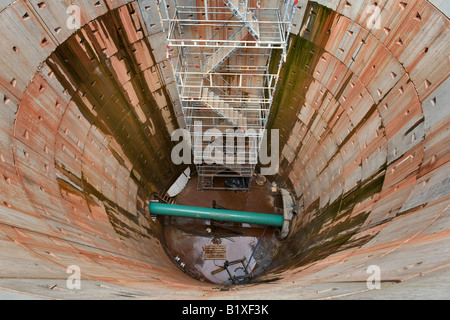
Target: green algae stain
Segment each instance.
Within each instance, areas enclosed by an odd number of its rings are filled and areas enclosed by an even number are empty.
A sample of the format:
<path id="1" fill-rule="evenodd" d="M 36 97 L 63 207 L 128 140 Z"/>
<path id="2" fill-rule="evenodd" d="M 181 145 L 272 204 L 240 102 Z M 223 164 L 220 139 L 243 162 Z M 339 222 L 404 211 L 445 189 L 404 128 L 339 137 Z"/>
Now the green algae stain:
<path id="1" fill-rule="evenodd" d="M 311 216 L 310 220 L 304 225 L 295 230 L 291 236 L 282 245 L 277 256 L 277 266 L 278 271 L 294 267 L 300 267 L 309 263 L 323 259 L 329 255 L 344 249 L 354 247 L 358 247 L 369 241 L 372 237 L 363 237 L 351 242 L 352 237 L 357 234 L 360 228 L 366 220 L 370 212 L 364 211 L 355 216 L 351 216 L 354 209 L 357 204 L 369 199 L 380 192 L 382 188 L 385 176 L 386 164 L 379 171 L 365 181 L 360 183 L 358 187 L 351 190 L 323 208 L 319 207 L 320 199 L 318 199 L 302 212 L 300 216 Z M 278 266 L 283 266 L 282 269 Z"/>

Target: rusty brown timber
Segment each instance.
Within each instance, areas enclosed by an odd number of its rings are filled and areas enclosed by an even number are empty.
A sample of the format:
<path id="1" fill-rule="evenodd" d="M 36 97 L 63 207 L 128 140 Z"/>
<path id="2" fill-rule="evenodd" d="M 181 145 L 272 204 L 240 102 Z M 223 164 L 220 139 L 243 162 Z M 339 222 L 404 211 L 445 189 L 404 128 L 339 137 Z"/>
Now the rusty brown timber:
<path id="1" fill-rule="evenodd" d="M 185 168 L 173 165 L 170 159 L 172 131 L 183 123 L 163 36 L 153 1 L 71 1 L 82 8 L 82 28 L 70 31 L 66 26 L 68 1 L 21 1 L 2 1 L 0 8 L 1 56 L 0 77 L 0 296 L 59 298 L 153 298 L 199 299 L 223 297 L 280 299 L 317 298 L 447 298 L 450 279 L 450 222 L 449 65 L 450 43 L 448 6 L 441 1 L 410 0 L 406 1 L 384 0 L 376 2 L 381 10 L 381 29 L 367 29 L 366 1 L 328 1 L 328 7 L 299 0 L 288 59 L 284 66 L 272 111 L 271 128 L 281 129 L 280 174 L 268 178 L 296 194 L 300 209 L 291 237 L 277 249 L 273 268 L 259 283 L 233 287 L 227 291 L 218 291 L 216 285 L 199 282 L 187 276 L 167 257 L 161 243 L 162 225 L 151 220 L 146 209 L 150 193 L 167 190 Z M 67 266 L 80 265 L 84 285 L 80 291 L 66 290 Z M 365 283 L 369 265 L 379 265 L 383 281 L 381 290 L 368 290 Z"/>

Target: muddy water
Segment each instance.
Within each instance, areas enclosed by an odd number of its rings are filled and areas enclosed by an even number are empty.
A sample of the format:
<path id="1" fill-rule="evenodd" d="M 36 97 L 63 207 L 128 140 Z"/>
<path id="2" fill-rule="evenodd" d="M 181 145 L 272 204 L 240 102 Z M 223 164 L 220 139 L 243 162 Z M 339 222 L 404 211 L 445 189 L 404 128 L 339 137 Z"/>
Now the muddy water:
<path id="1" fill-rule="evenodd" d="M 274 232 L 275 228 L 255 225 L 227 222 L 219 222 L 187 218 L 173 217 L 164 217 L 164 233 L 167 252 L 173 261 L 187 274 L 199 280 L 225 285 L 234 284 L 257 280 L 258 276 L 264 273 L 271 262 L 277 250 L 279 244 Z M 214 200 L 218 206 L 225 207 L 226 209 L 275 214 L 274 204 L 278 203 L 277 196 L 270 192 L 268 186 L 252 185 L 250 192 L 237 192 L 217 190 L 211 191 L 198 191 L 196 176 L 188 184 L 186 188 L 177 198 L 177 204 L 212 208 Z M 207 260 L 205 256 L 205 247 L 212 244 L 221 244 L 226 246 L 226 259 Z M 223 267 L 226 261 L 230 263 L 226 271 Z"/>

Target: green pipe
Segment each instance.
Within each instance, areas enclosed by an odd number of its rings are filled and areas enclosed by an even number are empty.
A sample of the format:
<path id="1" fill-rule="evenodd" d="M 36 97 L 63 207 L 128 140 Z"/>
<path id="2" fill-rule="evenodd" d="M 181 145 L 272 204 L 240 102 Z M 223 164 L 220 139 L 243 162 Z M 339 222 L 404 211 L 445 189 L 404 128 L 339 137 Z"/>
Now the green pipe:
<path id="1" fill-rule="evenodd" d="M 240 211 L 235 211 L 220 209 L 215 209 L 196 207 L 166 204 L 162 203 L 150 202 L 149 207 L 150 214 L 155 215 L 162 215 L 184 217 L 202 219 L 208 219 L 222 221 L 237 222 L 255 224 L 281 227 L 283 224 L 283 216 L 278 215 L 255 213 Z"/>

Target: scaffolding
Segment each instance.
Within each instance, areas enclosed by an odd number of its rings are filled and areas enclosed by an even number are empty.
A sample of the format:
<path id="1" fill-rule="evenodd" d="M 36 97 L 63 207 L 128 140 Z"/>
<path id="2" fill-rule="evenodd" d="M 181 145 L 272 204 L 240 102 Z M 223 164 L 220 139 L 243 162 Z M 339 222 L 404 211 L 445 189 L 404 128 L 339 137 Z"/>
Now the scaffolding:
<path id="1" fill-rule="evenodd" d="M 282 63 L 286 60 L 287 42 L 295 6 L 294 0 L 162 0 L 157 2 L 161 19 L 167 42 L 167 54 L 171 62 L 187 128 L 191 134 L 194 158 L 199 178 L 199 189 L 218 189 L 227 187 L 214 185 L 215 177 L 232 177 L 251 178 L 256 165 Z M 271 65 L 273 54 L 277 49 L 281 58 L 275 66 Z"/>

